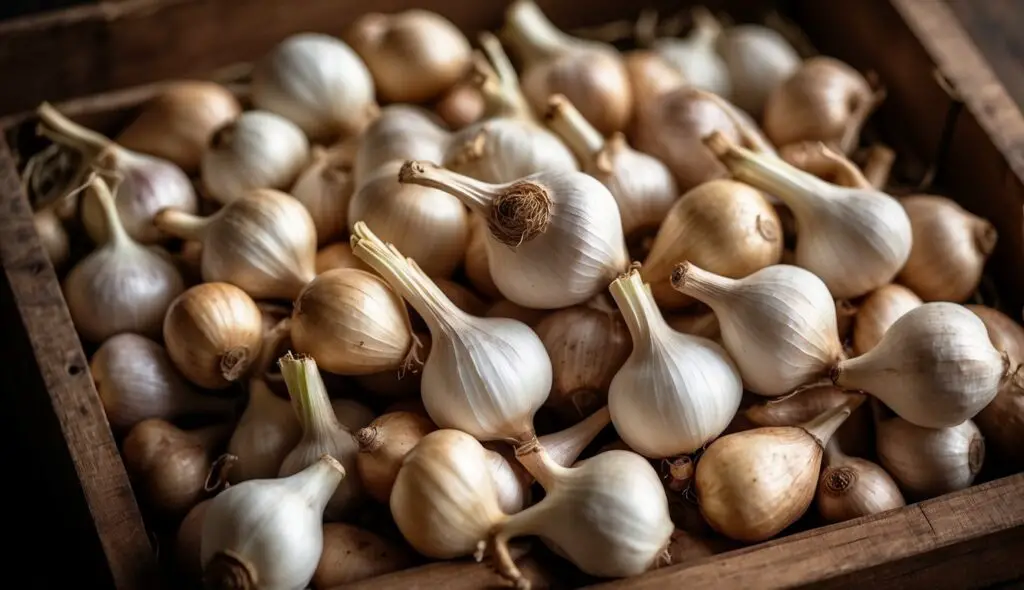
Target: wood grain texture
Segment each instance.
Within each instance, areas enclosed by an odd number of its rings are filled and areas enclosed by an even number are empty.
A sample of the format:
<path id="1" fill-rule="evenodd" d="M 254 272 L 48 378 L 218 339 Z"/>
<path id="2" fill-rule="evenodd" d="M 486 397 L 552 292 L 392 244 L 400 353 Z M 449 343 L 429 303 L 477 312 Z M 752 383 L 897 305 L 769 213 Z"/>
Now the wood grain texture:
<path id="1" fill-rule="evenodd" d="M 116 588 L 155 587 L 156 562 L 130 486 L 89 371 L 86 358 L 74 329 L 55 273 L 36 236 L 29 204 L 22 194 L 10 152 L 4 142 L 0 140 L 0 258 L 7 283 L 36 363 L 43 390 L 18 392 L 23 395 L 49 395 L 50 410 L 55 416 L 94 527 L 93 532 L 107 557 L 110 576 Z M 51 468 L 58 469 L 61 465 L 55 461 Z M 76 490 L 68 489 L 65 493 L 74 494 Z"/>

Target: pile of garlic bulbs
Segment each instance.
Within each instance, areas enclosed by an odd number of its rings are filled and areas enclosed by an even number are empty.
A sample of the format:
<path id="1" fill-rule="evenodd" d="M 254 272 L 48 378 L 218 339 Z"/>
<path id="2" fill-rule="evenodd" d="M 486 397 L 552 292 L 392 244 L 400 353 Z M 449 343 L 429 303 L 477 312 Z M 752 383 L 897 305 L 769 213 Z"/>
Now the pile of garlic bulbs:
<path id="1" fill-rule="evenodd" d="M 779 33 L 756 24 L 722 27 L 708 10 L 696 10 L 694 33 L 624 53 L 601 41 L 576 38 L 556 28 L 532 0 L 514 0 L 499 34 L 481 33 L 478 49 L 446 18 L 425 10 L 363 15 L 342 39 L 310 32 L 287 38 L 255 62 L 247 108 L 226 88 L 210 82 L 169 83 L 119 135 L 102 136 L 44 103 L 38 110 L 40 133 L 82 162 L 66 197 L 36 217 L 79 335 L 95 348 L 90 368 L 139 500 L 153 529 L 171 533 L 183 580 L 210 588 L 327 588 L 413 566 L 420 559 L 485 558 L 518 587 L 530 586 L 508 546 L 515 537 L 535 537 L 591 577 L 633 577 L 665 563 L 677 526 L 669 507 L 691 497 L 713 532 L 746 544 L 773 538 L 798 522 L 813 504 L 825 523 L 875 514 L 972 485 L 989 449 L 1008 465 L 1024 466 L 1024 398 L 1016 371 L 1024 357 L 1024 328 L 994 308 L 970 304 L 997 240 L 994 226 L 941 195 L 892 196 L 886 190 L 893 153 L 874 145 L 864 166 L 859 132 L 885 93 L 860 72 L 829 56 L 801 58 Z M 91 252 L 69 252 L 66 231 L 82 231 L 96 244 Z"/>

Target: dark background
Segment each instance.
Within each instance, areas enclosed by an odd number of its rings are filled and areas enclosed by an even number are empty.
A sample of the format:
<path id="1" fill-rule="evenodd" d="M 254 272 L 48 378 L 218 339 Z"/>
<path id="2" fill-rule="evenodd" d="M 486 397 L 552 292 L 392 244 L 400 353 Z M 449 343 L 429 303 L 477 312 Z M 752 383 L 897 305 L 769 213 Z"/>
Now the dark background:
<path id="1" fill-rule="evenodd" d="M 88 0 L 5 0 L 0 3 L 0 19 L 23 15 L 37 12 L 58 9 L 79 4 L 83 4 L 88 2 Z"/>

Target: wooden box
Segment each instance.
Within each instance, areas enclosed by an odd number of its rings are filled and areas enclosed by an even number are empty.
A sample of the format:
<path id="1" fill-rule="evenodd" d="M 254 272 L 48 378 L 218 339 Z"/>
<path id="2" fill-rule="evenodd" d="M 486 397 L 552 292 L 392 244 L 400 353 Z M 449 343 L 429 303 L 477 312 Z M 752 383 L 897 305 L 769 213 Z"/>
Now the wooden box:
<path id="1" fill-rule="evenodd" d="M 305 0 L 127 0 L 89 5 L 0 24 L 0 113 L 7 113 L 0 138 L 0 253 L 5 277 L 0 287 L 1 349 L 15 385 L 2 424 L 7 436 L 27 441 L 13 468 L 47 467 L 34 481 L 41 506 L 48 506 L 46 522 L 60 525 L 61 534 L 30 533 L 27 542 L 47 543 L 73 573 L 72 579 L 108 582 L 121 589 L 149 589 L 162 585 L 154 546 L 148 536 L 89 373 L 87 359 L 70 320 L 57 277 L 36 236 L 10 148 L 6 144 L 30 118 L 22 114 L 42 100 L 58 101 L 63 112 L 107 130 L 125 122 L 135 105 L 153 91 L 146 84 L 169 78 L 206 75 L 233 63 L 254 59 L 287 34 L 308 30 L 339 34 L 356 15 L 370 10 L 394 11 L 421 4 L 407 0 L 355 1 Z M 1024 119 L 945 4 L 936 0 L 781 1 L 778 8 L 801 27 L 818 50 L 877 73 L 888 90 L 888 99 L 874 119 L 903 159 L 935 172 L 936 185 L 970 210 L 995 222 L 1001 238 L 989 268 L 1005 310 L 1018 318 L 1024 299 Z M 1015 475 L 871 518 L 811 530 L 752 547 L 672 565 L 638 578 L 606 583 L 607 587 L 650 588 L 678 587 L 725 588 L 801 586 L 895 588 L 977 587 L 1024 577 L 1024 475 Z M 467 569 L 437 564 L 355 585 L 370 588 L 464 588 L 501 585 L 501 580 L 484 566 Z M 570 28 L 635 16 L 644 2 L 547 0 L 539 3 L 557 24 Z M 425 3 L 471 32 L 499 25 L 504 3 L 434 0 Z M 740 19 L 762 12 L 767 2 L 755 0 L 711 1 L 712 8 L 727 8 Z M 537 581 L 558 585 L 559 572 L 532 564 Z M 678 3 L 659 1 L 660 9 L 679 9 Z"/>

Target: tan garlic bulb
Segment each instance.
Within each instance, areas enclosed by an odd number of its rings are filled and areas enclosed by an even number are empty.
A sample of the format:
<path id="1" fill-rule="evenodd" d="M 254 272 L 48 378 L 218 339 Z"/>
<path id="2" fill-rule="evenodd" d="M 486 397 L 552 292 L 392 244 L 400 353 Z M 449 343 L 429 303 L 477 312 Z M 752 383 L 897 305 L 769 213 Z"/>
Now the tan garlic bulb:
<path id="1" fill-rule="evenodd" d="M 329 270 L 341 268 L 348 268 L 362 270 L 369 270 L 369 268 L 358 259 L 352 252 L 351 247 L 347 241 L 343 241 L 328 245 L 320 249 L 317 253 L 315 266 L 317 274 L 321 274 Z"/>
<path id="2" fill-rule="evenodd" d="M 973 420 L 985 437 L 986 443 L 996 457 L 1013 468 L 1024 469 L 1024 383 L 1019 372 L 1015 376 L 1003 384 L 995 398 Z M 981 305 L 967 305 L 966 307 L 980 317 L 985 324 L 994 347 L 1009 356 L 1011 367 L 1019 367 L 1024 360 L 1024 328 L 1008 316 L 993 308 Z"/>
<path id="3" fill-rule="evenodd" d="M 468 82 L 461 82 L 449 89 L 435 104 L 434 110 L 452 130 L 460 130 L 479 121 L 484 114 L 485 106 L 483 96 L 476 86 Z"/>
<path id="4" fill-rule="evenodd" d="M 853 351 L 855 355 L 862 355 L 874 347 L 893 323 L 909 311 L 921 305 L 923 301 L 911 290 L 898 284 L 889 284 L 876 289 L 864 299 L 854 317 L 853 330 Z"/>
<path id="5" fill-rule="evenodd" d="M 635 49 L 624 53 L 623 58 L 634 96 L 635 107 L 634 120 L 638 117 L 645 107 L 662 94 L 685 85 L 686 81 L 680 72 L 654 51 L 646 49 Z"/>
<path id="6" fill-rule="evenodd" d="M 349 204 L 354 188 L 350 157 L 344 151 L 337 149 L 325 149 L 318 146 L 312 149 L 309 163 L 296 179 L 290 190 L 290 194 L 307 208 L 313 221 L 319 246 L 330 243 L 343 237 L 345 233 Z"/>
<path id="7" fill-rule="evenodd" d="M 830 384 L 809 387 L 800 391 L 794 395 L 749 406 L 744 410 L 743 415 L 749 422 L 757 426 L 795 426 L 808 421 L 828 410 L 850 402 L 853 397 L 861 394 L 847 392 Z M 837 444 L 846 452 L 859 457 L 870 456 L 874 453 L 872 432 L 873 426 L 870 405 L 862 405 L 851 412 L 850 417 L 841 425 L 834 436 Z"/>
<path id="8" fill-rule="evenodd" d="M 913 233 L 913 242 L 909 258 L 897 277 L 897 281 L 911 289 L 925 301 L 945 301 L 962 302 L 968 299 L 978 287 L 986 263 L 995 248 L 998 236 L 996 229 L 990 222 L 970 213 L 951 200 L 943 197 L 928 195 L 913 195 L 900 200 L 908 215 Z"/>
<path id="9" fill-rule="evenodd" d="M 424 436 L 436 430 L 436 426 L 426 416 L 413 412 L 400 411 L 382 414 L 367 426 L 357 431 L 354 436 L 360 448 L 356 460 L 359 476 L 368 494 L 377 501 L 386 504 L 389 500 L 394 484 L 405 457 L 419 442 Z"/>
<path id="10" fill-rule="evenodd" d="M 425 102 L 435 98 L 453 86 L 469 68 L 471 48 L 465 36 L 453 23 L 437 13 L 425 10 L 412 9 L 391 14 L 369 13 L 358 18 L 350 27 L 346 40 L 365 62 L 373 77 L 376 91 L 383 101 L 414 103 Z"/>
<path id="11" fill-rule="evenodd" d="M 780 261 L 783 247 L 783 235 L 780 221 L 774 209 L 758 190 L 736 181 L 721 179 L 707 182 L 689 191 L 672 206 L 660 227 L 641 269 L 641 275 L 650 285 L 655 298 L 663 309 L 676 309 L 693 303 L 693 299 L 673 289 L 670 280 L 673 267 L 679 262 L 688 261 L 714 273 L 731 278 L 741 278 Z"/>
<path id="12" fill-rule="evenodd" d="M 883 512 L 902 507 L 906 503 L 895 481 L 882 467 L 870 461 L 844 454 L 834 438 L 826 445 L 824 462 L 816 496 L 818 510 L 823 519 L 829 522 L 840 522 Z"/>

